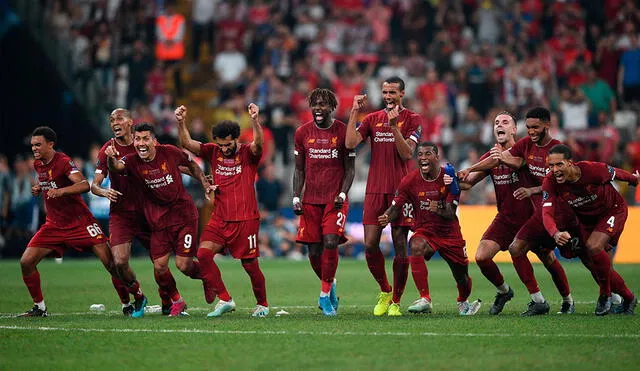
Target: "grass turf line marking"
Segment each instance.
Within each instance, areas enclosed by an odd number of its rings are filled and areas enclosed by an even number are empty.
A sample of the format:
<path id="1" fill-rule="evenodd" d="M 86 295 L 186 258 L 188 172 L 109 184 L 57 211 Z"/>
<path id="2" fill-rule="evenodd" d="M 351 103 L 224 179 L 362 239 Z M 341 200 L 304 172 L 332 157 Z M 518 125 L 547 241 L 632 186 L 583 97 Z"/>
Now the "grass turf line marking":
<path id="1" fill-rule="evenodd" d="M 83 328 L 43 327 L 13 326 L 0 326 L 4 330 L 33 331 L 83 332 L 88 333 L 165 333 L 206 334 L 247 335 L 257 335 L 324 336 L 330 335 L 337 336 L 384 336 L 407 337 L 415 336 L 422 337 L 495 337 L 503 338 L 514 337 L 563 338 L 640 338 L 640 334 L 561 334 L 517 333 L 446 333 L 424 332 L 411 333 L 409 332 L 324 332 L 302 331 L 292 331 L 282 330 L 278 331 L 236 330 L 213 330 L 191 329 L 145 329 L 123 328 L 119 329 Z"/>

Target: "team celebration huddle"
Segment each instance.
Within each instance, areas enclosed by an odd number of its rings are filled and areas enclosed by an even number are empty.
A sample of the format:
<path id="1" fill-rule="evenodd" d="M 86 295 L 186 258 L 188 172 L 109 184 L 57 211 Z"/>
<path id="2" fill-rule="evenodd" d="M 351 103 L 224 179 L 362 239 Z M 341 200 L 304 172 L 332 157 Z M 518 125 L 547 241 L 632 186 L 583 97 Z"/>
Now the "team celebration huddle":
<path id="1" fill-rule="evenodd" d="M 480 240 L 474 260 L 482 273 L 496 289 L 495 301 L 486 311 L 491 315 L 499 315 L 518 289 L 506 282 L 493 258 L 501 251 L 508 251 L 516 273 L 532 297 L 521 316 L 547 315 L 552 309 L 539 287 L 527 252 L 533 252 L 548 271 L 562 299 L 558 314 L 571 314 L 576 310 L 570 284 L 554 250 L 567 259 L 579 258 L 594 280 L 599 290 L 593 314 L 634 314 L 638 299 L 612 265 L 613 252 L 624 229 L 628 213 L 627 203 L 611 182 L 619 181 L 636 187 L 640 176 L 601 162 L 575 161 L 570 147 L 550 136 L 551 113 L 546 107 L 531 108 L 524 117 L 527 136 L 516 139 L 517 118 L 504 110 L 493 119 L 495 146 L 470 167 L 457 171 L 449 164 L 441 163 L 438 145 L 422 140 L 422 116 L 404 107 L 405 82 L 393 76 L 382 83 L 383 109 L 362 116 L 368 96 L 355 95 L 347 124 L 332 117 L 339 103 L 332 90 L 316 88 L 307 95 L 312 119 L 295 130 L 291 205 L 299 220 L 296 241 L 307 246 L 309 262 L 320 283 L 320 297 L 308 297 L 327 316 L 336 316 L 339 310 L 336 274 L 339 262 L 339 247 L 347 241 L 345 228 L 349 209 L 349 192 L 356 173 L 355 162 L 359 146 L 368 140 L 371 152 L 362 219 L 366 265 L 380 289 L 376 300 L 371 292 L 373 316 L 400 316 L 404 313 L 432 313 L 433 307 L 429 289 L 428 261 L 438 252 L 448 265 L 457 287 L 457 308 L 459 315 L 474 315 L 481 310 L 481 300 L 471 301 L 472 285 L 465 242 L 457 214 L 461 192 L 473 192 L 473 186 L 489 176 L 493 182 L 498 213 Z M 149 301 L 129 263 L 134 239 L 148 250 L 164 314 L 171 317 L 185 315 L 188 309 L 168 263 L 174 254 L 176 269 L 189 278 L 201 281 L 206 303 L 213 305 L 206 317 L 218 317 L 236 310 L 236 303 L 227 288 L 214 256 L 224 253 L 240 261 L 249 278 L 256 302 L 252 317 L 268 317 L 267 280 L 258 263 L 260 219 L 255 184 L 265 138 L 260 121 L 260 107 L 252 103 L 247 108 L 252 123 L 253 142 L 239 143 L 240 125 L 230 120 L 214 123 L 209 144 L 193 140 L 188 129 L 188 107 L 180 106 L 175 109 L 180 147 L 158 143 L 153 125 L 145 123 L 134 125 L 130 111 L 118 107 L 108 116 L 113 135 L 101 148 L 91 185 L 67 154 L 56 151 L 57 134 L 51 127 L 38 127 L 30 135 L 38 181 L 30 191 L 44 199 L 47 220 L 28 243 L 20 261 L 23 280 L 35 305 L 20 317 L 45 317 L 49 315 L 42 291 L 38 263 L 50 255 L 61 256 L 66 249 L 93 252 L 104 265 L 122 305 L 123 315 L 142 318 Z M 214 209 L 200 234 L 198 211 L 182 180 L 183 173 L 195 179 Z M 80 195 L 89 191 L 110 201 L 109 236 L 104 233 Z M 392 284 L 387 275 L 384 255 L 380 247 L 383 229 L 390 224 L 394 251 Z M 407 308 L 400 305 L 410 272 L 419 296 Z M 210 163 L 211 175 L 205 174 L 193 156 Z M 108 176 L 110 188 L 102 186 Z"/>

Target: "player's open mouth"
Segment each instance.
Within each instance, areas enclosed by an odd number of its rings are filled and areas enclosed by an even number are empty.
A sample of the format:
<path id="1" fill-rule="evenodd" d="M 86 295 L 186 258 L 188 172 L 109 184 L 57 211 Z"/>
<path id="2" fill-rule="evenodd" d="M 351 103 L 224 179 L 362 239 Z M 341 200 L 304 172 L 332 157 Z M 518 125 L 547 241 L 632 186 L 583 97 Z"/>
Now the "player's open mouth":
<path id="1" fill-rule="evenodd" d="M 561 172 L 556 172 L 555 171 L 554 176 L 559 183 L 564 181 L 564 174 Z"/>
<path id="2" fill-rule="evenodd" d="M 138 153 L 142 156 L 147 155 L 148 153 L 148 148 L 144 147 L 145 148 L 139 147 L 138 148 Z"/>
<path id="3" fill-rule="evenodd" d="M 385 104 L 386 104 L 386 108 L 390 110 L 394 108 L 396 105 L 394 101 L 386 101 Z"/>
<path id="4" fill-rule="evenodd" d="M 122 127 L 119 125 L 114 125 L 112 128 L 113 131 L 116 136 L 119 136 L 122 132 Z"/>
<path id="5" fill-rule="evenodd" d="M 38 158 L 40 157 L 40 153 L 37 151 L 33 151 L 34 157 L 34 158 Z"/>
<path id="6" fill-rule="evenodd" d="M 420 162 L 420 168 L 422 172 L 428 172 L 430 169 L 430 164 L 427 160 L 426 162 Z"/>
<path id="7" fill-rule="evenodd" d="M 504 130 L 500 129 L 499 128 L 496 132 L 497 136 L 503 136 L 507 133 Z"/>
<path id="8" fill-rule="evenodd" d="M 324 119 L 324 117 L 322 113 L 320 112 L 315 112 L 314 114 L 314 118 L 316 122 L 322 122 Z"/>

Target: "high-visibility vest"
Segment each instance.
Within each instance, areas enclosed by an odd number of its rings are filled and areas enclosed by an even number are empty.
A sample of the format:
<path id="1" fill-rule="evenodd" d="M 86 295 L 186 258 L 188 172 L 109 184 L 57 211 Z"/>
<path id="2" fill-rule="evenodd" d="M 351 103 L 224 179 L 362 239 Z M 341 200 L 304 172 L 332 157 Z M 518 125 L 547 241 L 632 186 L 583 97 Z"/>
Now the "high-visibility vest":
<path id="1" fill-rule="evenodd" d="M 168 60 L 180 60 L 185 56 L 184 40 L 175 40 L 180 29 L 184 27 L 185 20 L 183 16 L 179 14 L 175 14 L 171 16 L 161 15 L 157 17 L 156 22 L 157 29 L 161 33 L 163 37 L 158 37 L 155 50 L 157 59 L 165 61 Z M 174 41 L 173 43 L 162 42 L 162 39 Z"/>

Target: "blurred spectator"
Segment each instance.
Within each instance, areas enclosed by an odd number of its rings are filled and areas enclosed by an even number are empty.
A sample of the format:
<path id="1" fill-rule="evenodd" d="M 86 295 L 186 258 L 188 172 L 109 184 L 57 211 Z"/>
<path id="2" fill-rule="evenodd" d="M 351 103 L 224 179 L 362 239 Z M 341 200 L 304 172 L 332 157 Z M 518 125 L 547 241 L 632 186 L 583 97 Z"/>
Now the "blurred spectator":
<path id="1" fill-rule="evenodd" d="M 156 41 L 155 54 L 157 59 L 165 63 L 165 65 L 173 68 L 174 83 L 174 87 L 178 95 L 182 95 L 182 83 L 179 66 L 175 66 L 180 63 L 185 55 L 185 20 L 183 15 L 175 13 L 174 6 L 170 3 L 165 6 L 166 12 L 157 17 L 156 22 Z"/>
<path id="2" fill-rule="evenodd" d="M 197 64 L 200 60 L 200 51 L 203 40 L 207 43 L 209 51 L 213 56 L 214 50 L 214 14 L 219 0 L 191 0 L 192 4 L 192 63 Z"/>
<path id="3" fill-rule="evenodd" d="M 32 170 L 30 170 L 29 163 L 21 154 L 15 157 L 14 166 L 14 176 L 11 183 L 11 220 L 10 229 L 7 233 L 8 236 L 14 235 L 23 236 L 27 236 L 37 229 L 37 225 L 38 217 L 36 200 L 31 193 L 31 188 L 35 183 L 35 177 Z"/>
<path id="4" fill-rule="evenodd" d="M 232 89 L 237 88 L 243 73 L 247 67 L 247 62 L 244 54 L 239 51 L 236 47 L 236 43 L 232 41 L 227 41 L 224 45 L 223 50 L 217 54 L 214 60 L 214 71 L 219 78 L 221 91 L 220 94 L 223 96 L 222 101 L 230 95 Z"/>
<path id="5" fill-rule="evenodd" d="M 590 67 L 587 74 L 588 80 L 580 88 L 589 101 L 591 108 L 591 114 L 596 118 L 601 112 L 613 116 L 616 112 L 616 106 L 615 93 L 608 84 L 597 75 L 595 69 Z"/>
<path id="6" fill-rule="evenodd" d="M 146 102 L 146 97 L 145 86 L 147 82 L 147 74 L 153 66 L 153 60 L 148 54 L 142 40 L 136 40 L 133 45 L 133 52 L 126 62 L 128 67 L 128 89 L 127 94 L 126 107 L 132 107 L 134 103 Z M 150 96 L 162 93 L 163 89 L 153 87 Z M 163 79 L 164 77 L 161 73 L 159 78 Z M 162 81 L 162 85 L 164 85 L 164 81 Z M 157 68 L 161 68 L 159 65 Z"/>
<path id="7" fill-rule="evenodd" d="M 0 154 L 0 252 L 5 244 L 4 233 L 6 229 L 9 216 L 11 193 L 12 195 L 11 182 L 11 175 L 8 160 L 4 154 Z"/>
<path id="8" fill-rule="evenodd" d="M 155 126 L 157 138 L 160 143 L 167 144 L 175 144 L 177 140 L 177 123 L 175 117 L 176 102 L 175 97 L 171 94 L 165 93 L 160 101 L 157 101 L 149 106 L 154 117 Z"/>
<path id="9" fill-rule="evenodd" d="M 256 183 L 256 189 L 258 201 L 261 209 L 268 211 L 270 213 L 274 213 L 278 211 L 280 203 L 280 198 L 283 192 L 283 184 L 276 178 L 274 164 L 268 163 L 261 168 L 259 178 Z"/>
<path id="10" fill-rule="evenodd" d="M 640 47 L 638 35 L 634 34 L 630 38 L 630 48 L 622 54 L 621 58 L 618 83 L 618 92 L 626 103 L 636 103 L 640 102 Z"/>
<path id="11" fill-rule="evenodd" d="M 571 88 L 567 88 L 562 90 L 562 96 L 560 104 L 560 109 L 562 113 L 562 126 L 564 130 L 568 131 L 583 130 L 588 128 L 589 103 L 580 89 Z"/>

